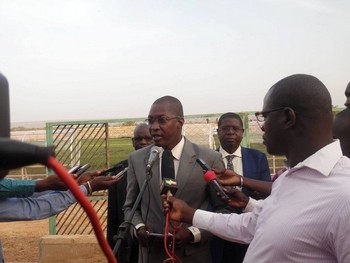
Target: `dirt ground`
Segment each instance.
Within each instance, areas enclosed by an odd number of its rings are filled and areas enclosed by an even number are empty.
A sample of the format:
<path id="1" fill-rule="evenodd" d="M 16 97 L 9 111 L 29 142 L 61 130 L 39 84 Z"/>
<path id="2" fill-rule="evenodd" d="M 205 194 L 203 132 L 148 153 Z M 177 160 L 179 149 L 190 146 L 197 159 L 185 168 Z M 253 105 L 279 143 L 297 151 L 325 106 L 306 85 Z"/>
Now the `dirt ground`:
<path id="1" fill-rule="evenodd" d="M 43 220 L 32 221 L 26 222 L 22 222 L 0 223 L 0 238 L 2 243 L 3 249 L 3 253 L 6 263 L 20 263 L 37 262 L 39 254 L 38 246 L 40 237 L 44 236 L 49 234 L 49 222 L 48 218 Z"/>

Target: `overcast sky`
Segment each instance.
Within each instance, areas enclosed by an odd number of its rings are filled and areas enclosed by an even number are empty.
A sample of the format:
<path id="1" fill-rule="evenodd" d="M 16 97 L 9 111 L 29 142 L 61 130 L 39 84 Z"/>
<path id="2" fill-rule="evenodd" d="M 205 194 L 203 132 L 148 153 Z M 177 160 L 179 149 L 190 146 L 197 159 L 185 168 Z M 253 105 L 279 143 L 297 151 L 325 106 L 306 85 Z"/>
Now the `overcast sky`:
<path id="1" fill-rule="evenodd" d="M 161 0 L 157 1 L 79 0 L 0 0 L 0 70 L 8 79 L 10 86 L 11 122 L 28 121 L 77 120 L 146 117 L 153 100 L 165 95 L 173 95 L 181 100 L 186 114 L 217 113 L 261 110 L 263 97 L 268 89 L 281 78 L 297 73 L 314 74 L 328 87 L 333 99 L 333 105 L 343 106 L 345 101 L 344 90 L 350 79 L 350 0 L 305 0 L 199 1 Z"/>

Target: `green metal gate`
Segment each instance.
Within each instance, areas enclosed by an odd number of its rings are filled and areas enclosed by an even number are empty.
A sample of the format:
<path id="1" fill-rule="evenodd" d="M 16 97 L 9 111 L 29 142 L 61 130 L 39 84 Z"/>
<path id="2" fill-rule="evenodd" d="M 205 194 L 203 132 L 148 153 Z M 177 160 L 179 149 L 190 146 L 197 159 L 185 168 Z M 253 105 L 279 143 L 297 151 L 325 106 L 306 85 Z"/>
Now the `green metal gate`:
<path id="1" fill-rule="evenodd" d="M 109 167 L 110 163 L 109 156 L 109 143 L 108 122 L 102 121 L 89 121 L 85 122 L 66 122 L 46 123 L 47 141 L 48 145 L 55 145 L 56 158 L 69 170 L 71 167 L 88 163 L 91 165 L 91 170 L 103 169 Z M 80 204 L 76 203 L 62 213 L 50 218 L 50 234 L 90 234 L 94 231 L 85 213 Z M 96 192 L 89 198 L 99 217 L 101 225 L 105 230 L 107 222 L 107 191 Z"/>

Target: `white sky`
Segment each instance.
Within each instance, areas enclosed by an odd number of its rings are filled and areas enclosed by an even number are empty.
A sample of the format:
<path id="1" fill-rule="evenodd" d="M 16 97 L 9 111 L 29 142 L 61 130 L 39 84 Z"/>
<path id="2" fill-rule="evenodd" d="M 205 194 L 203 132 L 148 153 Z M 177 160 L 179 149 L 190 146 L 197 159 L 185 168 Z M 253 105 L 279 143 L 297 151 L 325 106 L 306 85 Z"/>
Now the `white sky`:
<path id="1" fill-rule="evenodd" d="M 153 100 L 165 95 L 173 95 L 181 100 L 186 114 L 217 113 L 261 110 L 263 97 L 268 89 L 281 78 L 297 73 L 314 74 L 330 89 L 334 105 L 342 106 L 345 101 L 344 90 L 350 79 L 350 0 L 250 0 L 213 1 L 148 0 L 143 1 L 93 0 L 0 0 L 0 70 L 8 79 L 10 86 L 11 122 L 30 121 L 74 120 L 146 117 Z"/>

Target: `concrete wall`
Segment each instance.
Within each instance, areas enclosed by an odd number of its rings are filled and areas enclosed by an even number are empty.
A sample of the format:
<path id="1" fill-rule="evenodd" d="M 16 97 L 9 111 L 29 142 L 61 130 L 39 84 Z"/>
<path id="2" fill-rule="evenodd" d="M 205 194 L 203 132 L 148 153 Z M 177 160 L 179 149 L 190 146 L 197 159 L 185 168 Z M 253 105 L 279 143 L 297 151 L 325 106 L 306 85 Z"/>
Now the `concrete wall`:
<path id="1" fill-rule="evenodd" d="M 107 262 L 107 260 L 101 249 L 95 236 L 93 235 L 49 235 L 41 237 L 39 241 L 39 263 L 61 263 L 63 262 L 68 263 L 72 262 L 77 263 L 103 263 Z"/>

